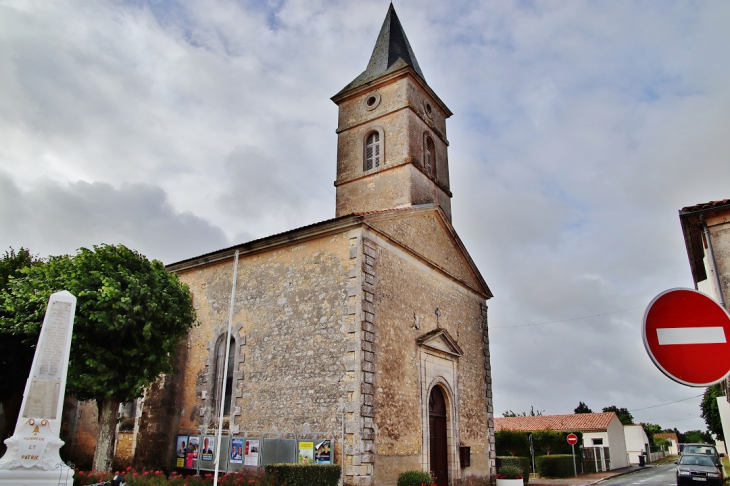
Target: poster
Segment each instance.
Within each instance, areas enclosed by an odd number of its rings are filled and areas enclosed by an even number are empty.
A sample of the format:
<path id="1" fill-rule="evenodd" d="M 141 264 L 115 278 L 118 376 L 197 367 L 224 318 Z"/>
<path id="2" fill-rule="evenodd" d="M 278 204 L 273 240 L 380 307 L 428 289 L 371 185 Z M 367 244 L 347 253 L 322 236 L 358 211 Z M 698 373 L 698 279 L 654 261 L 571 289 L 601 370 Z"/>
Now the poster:
<path id="1" fill-rule="evenodd" d="M 332 464 L 331 449 L 331 440 L 324 440 L 316 445 L 315 450 L 315 463 L 320 464 Z"/>
<path id="2" fill-rule="evenodd" d="M 188 436 L 180 436 L 180 434 L 177 438 L 177 445 L 176 449 L 178 458 L 185 458 L 187 453 L 187 448 Z"/>
<path id="3" fill-rule="evenodd" d="M 298 459 L 298 464 L 314 464 L 314 442 L 299 442 Z"/>
<path id="4" fill-rule="evenodd" d="M 191 452 L 193 456 L 193 458 L 197 458 L 198 457 L 199 449 L 199 437 L 195 436 L 196 437 L 190 436 L 188 446 L 189 452 Z"/>
<path id="5" fill-rule="evenodd" d="M 244 465 L 249 466 L 258 466 L 259 448 L 259 440 L 246 440 L 245 453 L 245 461 Z"/>
<path id="6" fill-rule="evenodd" d="M 230 464 L 241 464 L 243 461 L 243 438 L 231 438 L 230 455 Z"/>
<path id="7" fill-rule="evenodd" d="M 213 457 L 215 445 L 215 438 L 213 437 L 206 436 L 203 441 L 203 445 L 201 453 L 201 459 L 204 461 L 213 461 L 214 459 Z"/>

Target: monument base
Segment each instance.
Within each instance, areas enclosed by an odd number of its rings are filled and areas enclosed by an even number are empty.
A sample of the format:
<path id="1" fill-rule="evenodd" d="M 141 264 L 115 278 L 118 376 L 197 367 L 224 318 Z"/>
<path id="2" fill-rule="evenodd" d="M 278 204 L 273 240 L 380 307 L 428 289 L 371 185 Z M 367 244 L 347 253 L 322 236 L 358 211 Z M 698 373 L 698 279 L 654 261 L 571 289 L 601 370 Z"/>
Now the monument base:
<path id="1" fill-rule="evenodd" d="M 21 468 L 10 470 L 0 470 L 0 486 L 73 486 L 73 480 L 74 470 L 64 466 L 54 471 L 46 471 L 34 468 L 27 469 Z"/>

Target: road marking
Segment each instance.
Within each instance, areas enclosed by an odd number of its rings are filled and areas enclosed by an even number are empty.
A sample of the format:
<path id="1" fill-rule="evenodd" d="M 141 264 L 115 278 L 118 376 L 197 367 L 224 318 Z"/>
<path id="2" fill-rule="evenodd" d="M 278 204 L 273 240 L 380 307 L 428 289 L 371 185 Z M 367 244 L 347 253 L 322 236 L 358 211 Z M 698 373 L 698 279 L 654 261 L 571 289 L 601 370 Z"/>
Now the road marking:
<path id="1" fill-rule="evenodd" d="M 722 344 L 727 343 L 723 327 L 696 327 L 692 328 L 656 328 L 659 345 L 703 344 Z"/>

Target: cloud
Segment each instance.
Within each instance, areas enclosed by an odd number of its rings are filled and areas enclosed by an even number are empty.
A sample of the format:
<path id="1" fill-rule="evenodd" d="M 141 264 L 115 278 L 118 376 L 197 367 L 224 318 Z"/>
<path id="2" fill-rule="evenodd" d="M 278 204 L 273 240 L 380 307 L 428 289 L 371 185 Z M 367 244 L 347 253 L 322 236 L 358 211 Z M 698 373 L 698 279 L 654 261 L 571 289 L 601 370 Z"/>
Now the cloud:
<path id="1" fill-rule="evenodd" d="M 684 206 L 727 197 L 730 109 L 730 64 L 727 60 L 729 6 L 723 2 L 686 3 L 418 1 L 404 0 L 395 5 L 426 80 L 455 114 L 448 122 L 454 225 L 495 295 L 490 303 L 495 409 L 529 410 L 530 404 L 549 413 L 568 413 L 582 400 L 595 410 L 611 404 L 631 409 L 684 398 L 695 392 L 670 382 L 652 366 L 640 343 L 641 307 L 666 288 L 692 285 L 676 210 Z M 378 1 L 323 0 L 159 2 L 10 1 L 0 7 L 0 246 L 27 246 L 41 254 L 63 253 L 104 241 L 120 241 L 169 262 L 334 217 L 337 107 L 328 99 L 364 70 L 387 7 Z M 702 427 L 696 402 L 643 411 L 641 420 L 673 419 L 694 411 L 694 419 L 676 424 L 680 429 Z M 506 327 L 598 315 L 603 316 L 524 328 Z"/>
<path id="2" fill-rule="evenodd" d="M 119 189 L 105 183 L 91 183 L 80 182 L 62 185 L 48 180 L 42 181 L 28 191 L 23 191 L 4 173 L 0 172 L 0 226 L 4 229 L 0 238 L 0 247 L 25 247 L 42 256 L 60 254 L 73 254 L 77 248 L 101 244 L 123 244 L 140 252 L 150 258 L 159 259 L 168 264 L 180 260 L 225 247 L 228 243 L 222 231 L 194 214 L 176 212 L 169 204 L 165 192 L 158 187 L 142 184 L 123 184 Z"/>

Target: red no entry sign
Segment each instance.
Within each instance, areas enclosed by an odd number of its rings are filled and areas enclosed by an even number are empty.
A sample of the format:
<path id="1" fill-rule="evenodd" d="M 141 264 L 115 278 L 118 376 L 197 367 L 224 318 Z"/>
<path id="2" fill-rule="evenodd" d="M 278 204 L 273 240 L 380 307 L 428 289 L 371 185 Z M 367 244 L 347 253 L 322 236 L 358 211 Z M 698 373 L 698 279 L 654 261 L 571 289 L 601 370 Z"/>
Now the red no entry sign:
<path id="1" fill-rule="evenodd" d="M 577 444 L 578 440 L 578 437 L 574 434 L 572 433 L 567 435 L 567 441 L 570 445 L 574 445 Z"/>
<path id="2" fill-rule="evenodd" d="M 730 373 L 730 316 L 722 307 L 709 297 L 693 289 L 672 289 L 659 294 L 648 306 L 644 315 L 643 330 L 643 339 L 648 354 L 657 367 L 670 378 L 687 386 L 704 387 L 719 382 Z"/>

